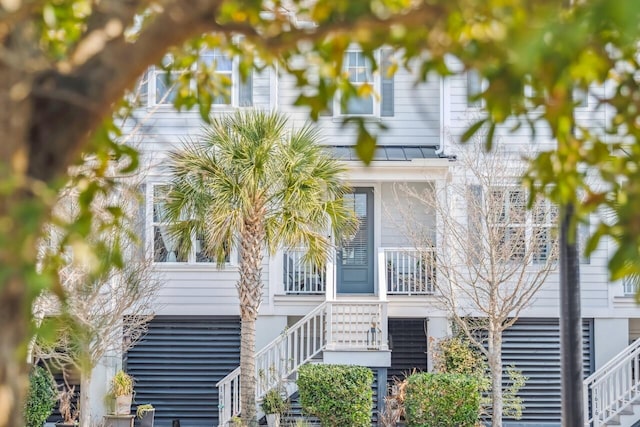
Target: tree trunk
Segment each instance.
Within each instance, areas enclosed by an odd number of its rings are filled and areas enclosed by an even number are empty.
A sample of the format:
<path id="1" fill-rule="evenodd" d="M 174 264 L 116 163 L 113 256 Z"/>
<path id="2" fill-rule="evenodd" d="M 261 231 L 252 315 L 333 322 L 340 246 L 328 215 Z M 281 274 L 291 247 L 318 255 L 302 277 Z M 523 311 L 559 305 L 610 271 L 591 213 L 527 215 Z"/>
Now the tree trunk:
<path id="1" fill-rule="evenodd" d="M 256 388 L 255 363 L 255 320 L 249 319 L 245 320 L 243 319 L 241 323 L 241 338 L 240 365 L 241 371 L 240 380 L 242 419 L 244 426 L 252 426 L 257 425 L 255 392 Z"/>
<path id="2" fill-rule="evenodd" d="M 255 327 L 262 296 L 262 267 L 264 236 L 264 228 L 262 214 L 262 210 L 257 205 L 254 214 L 245 220 L 245 226 L 241 239 L 241 256 L 239 268 L 240 278 L 238 285 L 238 291 L 240 302 L 241 326 L 240 376 L 241 414 L 243 425 L 249 427 L 257 426 L 256 409 Z"/>
<path id="3" fill-rule="evenodd" d="M 502 384 L 503 368 L 501 356 L 502 340 L 502 333 L 490 322 L 489 330 L 488 357 L 489 368 L 491 373 L 492 421 L 492 427 L 502 427 L 503 405 L 503 393 Z"/>
<path id="4" fill-rule="evenodd" d="M 562 426 L 580 426 L 584 425 L 583 399 L 582 327 L 579 270 L 579 257 L 575 237 L 577 236 L 576 223 L 572 221 L 574 209 L 573 205 L 568 205 L 561 210 L 562 214 L 560 228 L 560 257 L 559 261 L 560 277 L 560 343 L 562 387 Z"/>
<path id="5" fill-rule="evenodd" d="M 28 124 L 31 114 L 29 103 L 25 100 L 18 100 L 11 96 L 12 89 L 19 84 L 27 82 L 23 70 L 8 66 L 3 61 L 0 68 L 0 133 L 3 137 L 0 147 L 0 180 L 3 184 L 0 194 L 0 324 L 0 396 L 0 427 L 22 426 L 22 404 L 28 381 L 28 368 L 26 362 L 26 339 L 29 330 L 28 277 L 34 273 L 28 262 L 35 259 L 35 246 L 30 240 L 28 233 L 33 230 L 33 221 L 37 222 L 38 208 L 29 211 L 24 203 L 29 197 L 24 185 L 28 154 Z"/>
<path id="6" fill-rule="evenodd" d="M 81 374 L 80 395 L 79 407 L 80 413 L 79 419 L 80 427 L 87 427 L 91 426 L 91 414 L 90 407 L 91 409 L 90 394 L 92 370 L 87 370 L 85 373 L 84 370 Z"/>

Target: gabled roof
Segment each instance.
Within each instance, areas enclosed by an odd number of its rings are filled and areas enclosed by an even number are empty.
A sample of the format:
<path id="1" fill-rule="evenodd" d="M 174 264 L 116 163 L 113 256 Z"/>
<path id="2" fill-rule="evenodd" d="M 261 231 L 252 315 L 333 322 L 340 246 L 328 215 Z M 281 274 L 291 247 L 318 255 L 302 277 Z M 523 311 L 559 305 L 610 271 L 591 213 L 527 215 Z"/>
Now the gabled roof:
<path id="1" fill-rule="evenodd" d="M 391 145 L 377 145 L 373 160 L 376 161 L 410 161 L 414 159 L 433 159 L 443 157 L 437 153 L 438 146 L 431 146 L 417 145 L 413 146 Z M 330 146 L 328 147 L 337 159 L 347 161 L 355 161 L 360 160 L 355 150 L 355 145 Z"/>

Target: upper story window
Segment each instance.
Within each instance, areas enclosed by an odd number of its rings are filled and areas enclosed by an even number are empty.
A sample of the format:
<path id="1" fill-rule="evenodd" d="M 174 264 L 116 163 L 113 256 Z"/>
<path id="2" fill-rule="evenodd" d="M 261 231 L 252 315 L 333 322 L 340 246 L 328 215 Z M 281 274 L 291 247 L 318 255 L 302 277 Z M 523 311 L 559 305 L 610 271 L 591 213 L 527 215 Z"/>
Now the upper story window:
<path id="1" fill-rule="evenodd" d="M 216 261 L 208 256 L 204 250 L 203 236 L 193 235 L 191 238 L 191 250 L 188 254 L 184 254 L 180 249 L 182 244 L 170 231 L 170 223 L 165 220 L 165 210 L 164 201 L 169 189 L 168 185 L 151 185 L 152 191 L 151 200 L 152 206 L 152 213 L 151 224 L 153 260 L 157 263 L 212 263 Z M 231 262 L 231 251 L 228 252 L 226 262 Z"/>
<path id="2" fill-rule="evenodd" d="M 489 233 L 495 233 L 495 237 L 489 239 L 490 244 L 496 242 L 497 257 L 505 261 L 530 259 L 534 262 L 545 262 L 553 257 L 556 244 L 556 227 L 558 212 L 556 207 L 546 200 L 541 198 L 535 201 L 532 211 L 527 211 L 527 196 L 525 190 L 514 188 L 499 188 L 490 191 L 490 198 L 486 204 L 489 214 Z"/>
<path id="3" fill-rule="evenodd" d="M 508 189 L 495 189 L 491 191 L 490 208 L 494 209 L 495 220 L 493 225 L 499 233 L 500 239 L 500 248 L 502 255 L 500 258 L 514 260 L 524 259 L 526 252 L 526 239 L 525 235 L 526 231 L 526 200 L 524 191 L 517 189 L 512 190 Z"/>
<path id="4" fill-rule="evenodd" d="M 375 116 L 394 116 L 394 79 L 390 72 L 393 56 L 392 49 L 383 49 L 375 53 L 380 66 L 378 71 L 374 73 L 371 61 L 364 54 L 360 49 L 350 49 L 346 51 L 343 64 L 344 70 L 357 94 L 352 94 L 343 106 L 341 99 L 336 99 L 337 104 L 333 111 L 338 111 L 340 115 Z"/>
<path id="5" fill-rule="evenodd" d="M 198 87 L 190 76 L 197 77 L 198 73 L 208 72 L 213 74 L 210 90 L 216 94 L 212 100 L 212 105 L 226 107 L 243 107 L 253 105 L 253 85 L 251 73 L 243 81 L 238 70 L 237 60 L 229 57 L 219 49 L 204 51 L 201 55 L 198 64 L 193 66 L 189 71 L 187 79 L 189 79 L 186 89 L 194 94 Z M 174 103 L 177 93 L 177 85 L 173 83 L 177 79 L 186 78 L 180 71 L 173 71 L 169 77 L 167 71 L 160 67 L 154 67 L 151 73 L 148 86 L 149 96 L 149 104 L 154 105 L 170 105 Z M 171 57 L 167 56 L 164 61 L 172 61 Z"/>

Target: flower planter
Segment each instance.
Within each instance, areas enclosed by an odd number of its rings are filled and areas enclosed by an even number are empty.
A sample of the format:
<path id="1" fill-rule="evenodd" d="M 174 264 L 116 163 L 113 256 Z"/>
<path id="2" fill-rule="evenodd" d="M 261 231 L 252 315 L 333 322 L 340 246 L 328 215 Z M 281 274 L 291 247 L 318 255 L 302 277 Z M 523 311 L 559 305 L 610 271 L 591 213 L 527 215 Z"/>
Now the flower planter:
<path id="1" fill-rule="evenodd" d="M 268 427 L 279 427 L 280 425 L 280 414 L 267 414 L 266 417 Z"/>
<path id="2" fill-rule="evenodd" d="M 146 410 L 140 419 L 139 427 L 154 427 L 155 409 L 149 409 L 151 410 Z"/>
<path id="3" fill-rule="evenodd" d="M 132 395 L 126 395 L 124 396 L 116 396 L 115 401 L 116 399 L 116 410 L 115 415 L 128 415 L 131 413 Z"/>

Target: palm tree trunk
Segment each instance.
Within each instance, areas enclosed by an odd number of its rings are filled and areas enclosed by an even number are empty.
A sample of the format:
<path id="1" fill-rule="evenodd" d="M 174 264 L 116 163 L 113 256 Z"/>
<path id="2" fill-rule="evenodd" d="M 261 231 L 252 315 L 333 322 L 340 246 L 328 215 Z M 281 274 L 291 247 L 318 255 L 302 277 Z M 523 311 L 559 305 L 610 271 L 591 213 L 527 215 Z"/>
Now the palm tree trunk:
<path id="1" fill-rule="evenodd" d="M 238 285 L 238 292 L 240 301 L 241 331 L 240 367 L 241 371 L 240 379 L 241 417 L 244 425 L 250 427 L 257 426 L 256 407 L 255 324 L 262 297 L 262 268 L 264 237 L 264 228 L 262 214 L 262 210 L 258 208 L 245 222 L 241 240 L 241 256 L 239 268 L 240 278 Z"/>

